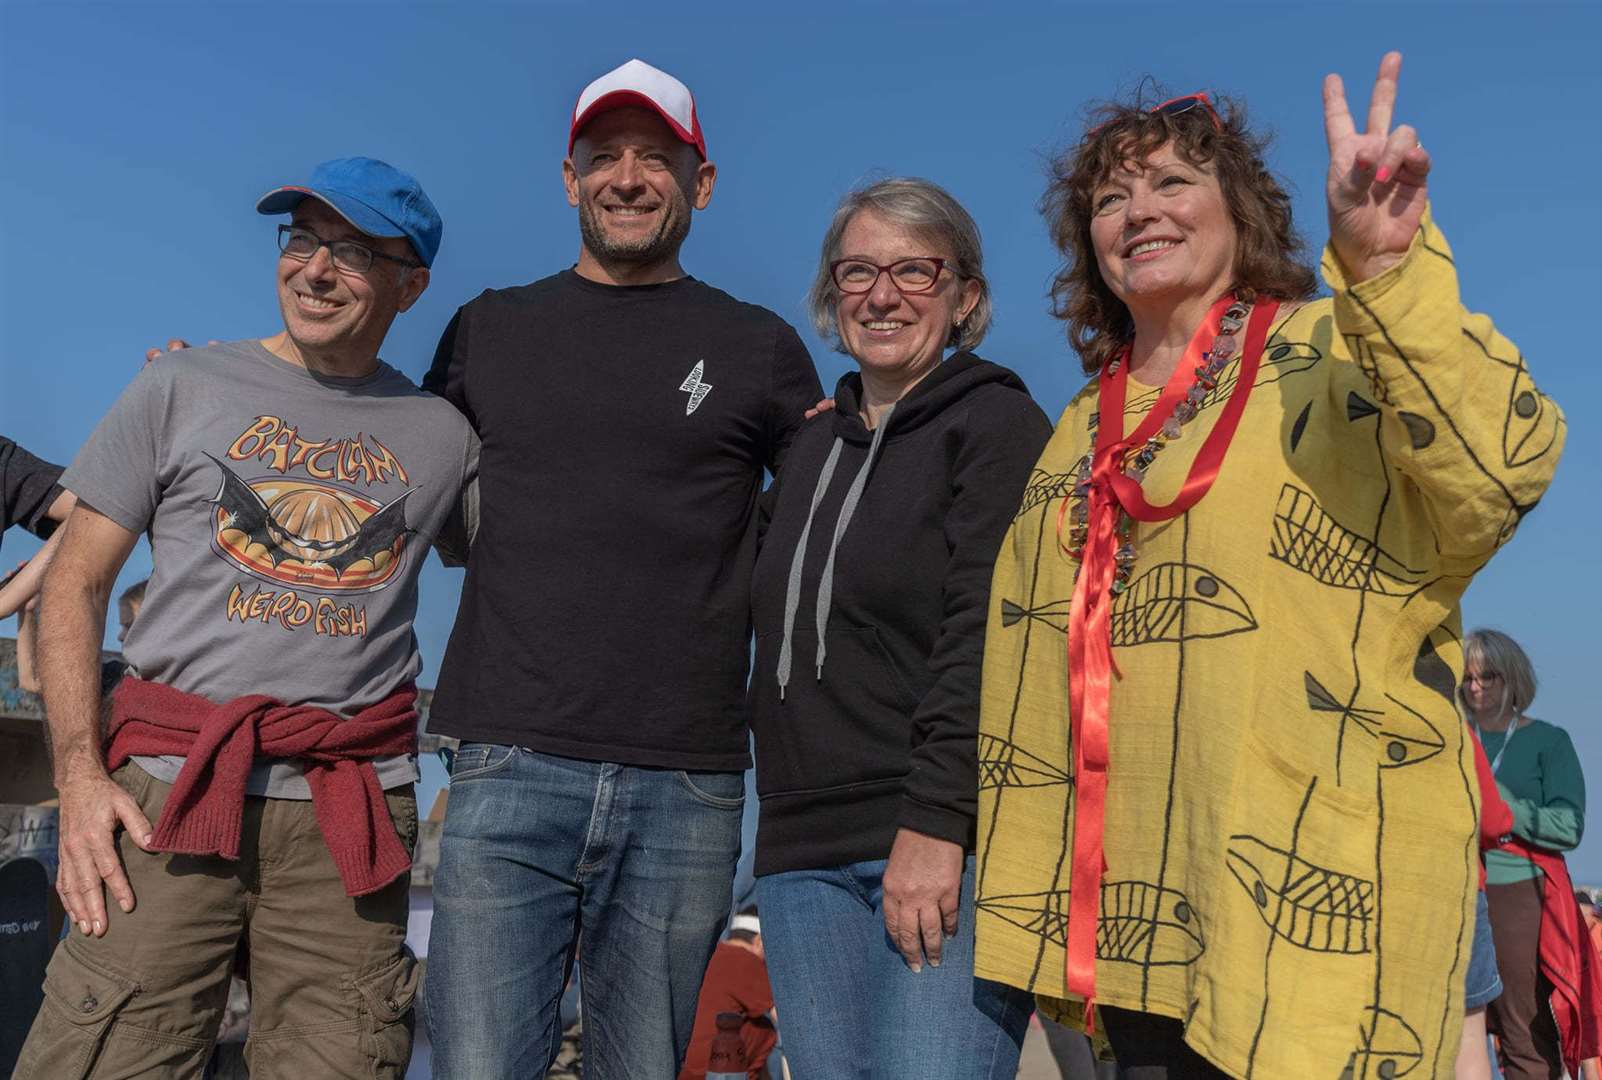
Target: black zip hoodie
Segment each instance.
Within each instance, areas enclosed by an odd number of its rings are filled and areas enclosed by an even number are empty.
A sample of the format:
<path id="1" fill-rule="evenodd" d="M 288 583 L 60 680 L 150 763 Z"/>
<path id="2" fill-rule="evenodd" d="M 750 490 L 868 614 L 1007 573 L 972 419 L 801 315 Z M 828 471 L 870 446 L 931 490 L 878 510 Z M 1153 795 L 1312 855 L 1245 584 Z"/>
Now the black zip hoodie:
<path id="1" fill-rule="evenodd" d="M 779 482 L 764 497 L 765 528 L 751 588 L 757 659 L 750 686 L 760 812 L 755 870 L 758 875 L 886 858 L 899 826 L 973 848 L 977 793 L 977 736 L 984 629 L 993 561 L 1033 466 L 1051 434 L 1051 425 L 1015 373 L 964 351 L 945 361 L 898 402 L 874 432 L 860 418 L 861 377 L 848 373 L 835 390 L 836 409 L 811 420 L 796 435 Z"/>

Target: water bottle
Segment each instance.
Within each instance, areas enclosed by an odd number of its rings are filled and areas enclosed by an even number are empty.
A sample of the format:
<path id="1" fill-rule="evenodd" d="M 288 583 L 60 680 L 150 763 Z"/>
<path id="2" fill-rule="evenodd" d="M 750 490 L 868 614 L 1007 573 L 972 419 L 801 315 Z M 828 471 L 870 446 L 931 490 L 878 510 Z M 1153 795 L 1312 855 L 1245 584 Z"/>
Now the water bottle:
<path id="1" fill-rule="evenodd" d="M 741 1033 L 745 1017 L 740 1012 L 721 1012 L 715 1018 L 716 1032 L 711 1043 L 706 1080 L 747 1080 L 749 1065 L 748 1057 Z"/>

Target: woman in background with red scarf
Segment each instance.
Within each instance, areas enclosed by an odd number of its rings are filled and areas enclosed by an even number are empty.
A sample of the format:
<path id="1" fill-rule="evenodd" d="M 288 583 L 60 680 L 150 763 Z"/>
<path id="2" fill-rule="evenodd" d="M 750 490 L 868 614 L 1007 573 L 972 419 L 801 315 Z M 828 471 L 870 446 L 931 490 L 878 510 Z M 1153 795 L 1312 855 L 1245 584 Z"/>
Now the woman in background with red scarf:
<path id="1" fill-rule="evenodd" d="M 1507 1080 L 1558 1080 L 1567 1064 L 1577 1074 L 1580 1061 L 1596 1055 L 1602 982 L 1561 853 L 1577 847 L 1584 829 L 1585 777 L 1568 734 L 1562 728 L 1525 715 L 1538 685 L 1529 658 L 1515 640 L 1496 630 L 1478 629 L 1467 635 L 1460 698 L 1484 749 L 1497 790 L 1512 812 L 1512 826 L 1486 857 L 1487 895 L 1503 992 L 1488 1008 L 1489 1028 L 1499 1039 L 1502 1071 Z"/>

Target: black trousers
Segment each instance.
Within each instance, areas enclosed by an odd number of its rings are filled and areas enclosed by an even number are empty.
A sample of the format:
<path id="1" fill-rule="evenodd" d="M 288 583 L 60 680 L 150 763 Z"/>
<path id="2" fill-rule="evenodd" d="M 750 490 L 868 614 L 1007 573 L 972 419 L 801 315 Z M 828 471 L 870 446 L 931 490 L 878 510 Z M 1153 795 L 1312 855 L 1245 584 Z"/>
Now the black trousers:
<path id="1" fill-rule="evenodd" d="M 1178 1020 L 1156 1015 L 1101 1006 L 1098 1013 L 1119 1065 L 1122 1080 L 1229 1080 L 1228 1074 L 1216 1068 L 1184 1043 L 1183 1026 Z"/>

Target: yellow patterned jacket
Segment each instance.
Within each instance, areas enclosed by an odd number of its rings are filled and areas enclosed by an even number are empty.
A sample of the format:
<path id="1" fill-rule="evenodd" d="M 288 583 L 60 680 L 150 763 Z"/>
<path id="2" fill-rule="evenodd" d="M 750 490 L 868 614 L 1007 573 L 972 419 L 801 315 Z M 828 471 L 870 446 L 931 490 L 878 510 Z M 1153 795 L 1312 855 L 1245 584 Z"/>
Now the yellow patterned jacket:
<path id="1" fill-rule="evenodd" d="M 1478 878 L 1478 794 L 1472 754 L 1452 699 L 1461 668 L 1459 600 L 1470 579 L 1538 501 L 1552 476 L 1566 432 L 1562 413 L 1534 387 L 1517 348 L 1461 303 L 1450 249 L 1428 215 L 1406 258 L 1384 274 L 1349 287 L 1332 253 L 1322 271 L 1334 294 L 1282 317 L 1270 338 L 1239 430 L 1211 493 L 1180 519 L 1136 526 L 1137 566 L 1111 613 L 1112 653 L 1123 674 L 1111 687 L 1110 763 L 1096 971 L 1099 1002 L 1181 1019 L 1190 1045 L 1231 1075 L 1272 1080 L 1450 1077 L 1458 1040 Z M 1092 444 L 1094 387 L 1071 401 L 1036 468 L 997 561 L 988 620 L 981 721 L 976 974 L 1035 991 L 1048 1011 L 1065 1014 L 1064 954 L 1073 807 L 1065 644 L 1076 565 L 1058 543 L 1059 508 Z M 1154 505 L 1170 501 L 1238 375 L 1238 362 L 1148 472 L 1143 488 Z M 1124 430 L 1131 430 L 1159 394 L 1131 381 Z"/>

